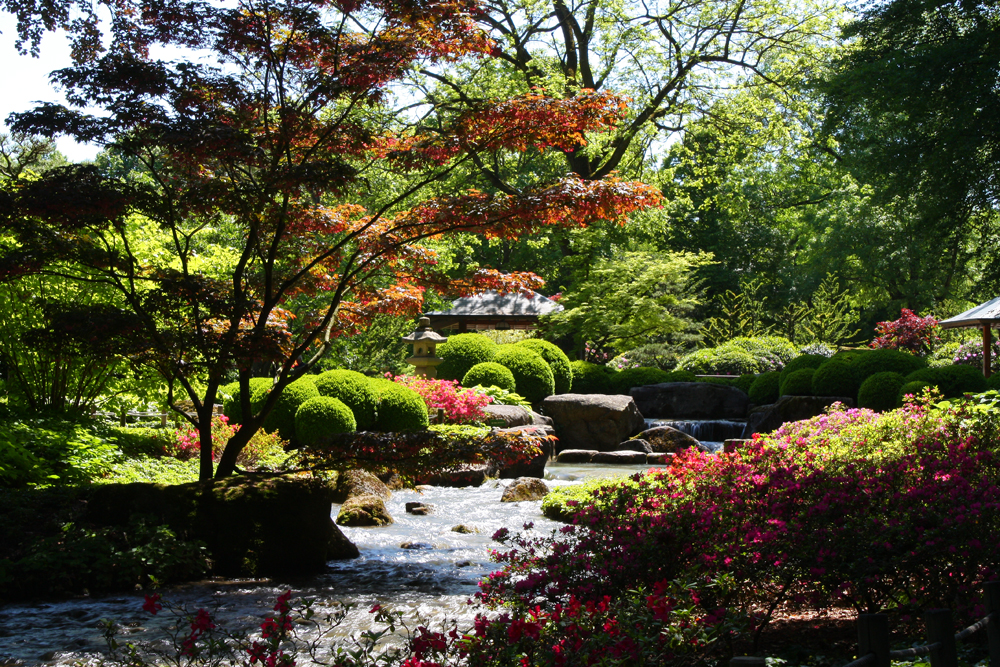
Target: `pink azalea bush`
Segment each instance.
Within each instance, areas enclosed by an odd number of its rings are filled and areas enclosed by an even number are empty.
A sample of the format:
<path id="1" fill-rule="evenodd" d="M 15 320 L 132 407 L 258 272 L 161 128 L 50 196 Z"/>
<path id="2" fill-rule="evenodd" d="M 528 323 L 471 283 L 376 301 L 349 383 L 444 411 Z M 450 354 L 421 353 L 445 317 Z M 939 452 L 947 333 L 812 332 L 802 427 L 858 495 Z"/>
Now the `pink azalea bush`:
<path id="1" fill-rule="evenodd" d="M 263 461 L 278 457 L 283 453 L 286 442 L 276 433 L 268 433 L 262 429 L 256 433 L 240 454 L 237 460 L 240 466 L 254 466 Z M 198 431 L 190 425 L 186 425 L 169 433 L 164 450 L 165 454 L 182 460 L 186 460 L 198 457 L 200 450 L 200 443 Z M 229 439 L 240 429 L 240 424 L 231 424 L 225 415 L 216 415 L 212 421 L 213 460 L 217 460 Z"/>
<path id="2" fill-rule="evenodd" d="M 420 376 L 394 376 L 393 381 L 414 390 L 423 398 L 432 416 L 440 409 L 444 409 L 445 420 L 449 423 L 466 424 L 481 422 L 485 417 L 484 407 L 492 402 L 491 397 L 473 390 L 461 387 L 458 381 L 430 379 Z"/>

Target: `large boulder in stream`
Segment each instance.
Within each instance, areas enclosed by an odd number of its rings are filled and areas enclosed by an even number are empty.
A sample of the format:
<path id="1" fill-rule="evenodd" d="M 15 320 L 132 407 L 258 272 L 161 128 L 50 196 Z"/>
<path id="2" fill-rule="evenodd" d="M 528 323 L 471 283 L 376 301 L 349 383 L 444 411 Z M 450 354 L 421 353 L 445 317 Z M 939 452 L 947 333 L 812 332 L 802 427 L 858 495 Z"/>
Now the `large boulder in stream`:
<path id="1" fill-rule="evenodd" d="M 549 493 L 549 488 L 542 480 L 529 477 L 523 477 L 515 480 L 505 488 L 501 498 L 501 502 L 510 502 L 531 501 L 540 500 Z"/>
<path id="2" fill-rule="evenodd" d="M 177 485 L 139 483 L 102 485 L 95 488 L 88 504 L 86 520 L 99 525 L 126 526 L 134 515 L 145 515 L 170 528 L 182 538 L 205 542 L 211 555 L 214 574 L 233 577 L 298 576 L 323 572 L 329 559 L 358 557 L 358 551 L 329 517 L 337 481 L 301 476 L 240 475 L 218 480 Z"/>
<path id="3" fill-rule="evenodd" d="M 751 438 L 754 433 L 768 433 L 778 428 L 784 423 L 808 419 L 821 414 L 834 403 L 839 402 L 848 407 L 854 407 L 853 399 L 845 397 L 809 396 L 782 396 L 776 403 L 757 407 L 749 414 L 747 424 L 743 433 L 743 439 Z"/>
<path id="4" fill-rule="evenodd" d="M 701 443 L 695 438 L 679 430 L 669 426 L 657 426 L 646 430 L 635 437 L 648 442 L 652 452 L 667 453 L 675 453 L 693 447 L 701 449 Z M 622 444 L 622 449 L 627 449 L 628 440 Z"/>
<path id="5" fill-rule="evenodd" d="M 381 498 L 374 495 L 363 495 L 352 497 L 343 503 L 338 514 L 336 522 L 340 525 L 358 527 L 370 527 L 390 525 L 395 522 L 389 514 Z"/>
<path id="6" fill-rule="evenodd" d="M 342 503 L 353 497 L 368 495 L 374 495 L 387 502 L 391 497 L 391 492 L 387 485 L 371 473 L 363 470 L 348 470 L 340 475 L 338 481 L 334 503 Z"/>
<path id="7" fill-rule="evenodd" d="M 528 425 L 533 424 L 532 414 L 529 410 L 521 406 L 515 405 L 510 405 L 490 404 L 483 408 L 485 415 L 484 421 L 488 423 L 497 422 L 490 425 L 506 428 Z"/>
<path id="8" fill-rule="evenodd" d="M 629 391 L 640 413 L 647 419 L 742 419 L 746 417 L 749 404 L 749 397 L 744 391 L 732 386 L 703 382 L 674 382 L 634 387 Z"/>
<path id="9" fill-rule="evenodd" d="M 553 419 L 556 434 L 559 439 L 558 450 L 573 449 L 612 451 L 625 439 L 641 431 L 644 425 L 643 417 L 631 397 L 618 395 L 582 394 L 563 394 L 546 397 L 542 403 L 542 411 Z"/>

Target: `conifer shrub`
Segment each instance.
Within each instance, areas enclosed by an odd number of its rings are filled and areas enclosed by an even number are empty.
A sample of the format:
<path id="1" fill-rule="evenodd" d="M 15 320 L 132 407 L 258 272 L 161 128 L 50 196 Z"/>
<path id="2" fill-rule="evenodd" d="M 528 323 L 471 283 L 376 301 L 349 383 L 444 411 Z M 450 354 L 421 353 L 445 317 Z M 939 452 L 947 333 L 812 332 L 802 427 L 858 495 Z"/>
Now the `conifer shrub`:
<path id="1" fill-rule="evenodd" d="M 489 387 L 498 387 L 507 391 L 515 391 L 516 382 L 512 372 L 504 366 L 494 362 L 483 362 L 472 367 L 463 378 L 461 383 L 463 387 L 472 387 L 476 386 Z M 569 365 L 567 362 L 567 370 Z"/>
<path id="2" fill-rule="evenodd" d="M 633 368 L 620 371 L 611 377 L 612 393 L 628 395 L 632 387 L 644 386 L 648 385 L 674 381 L 684 381 L 671 379 L 671 374 L 658 368 Z"/>
<path id="3" fill-rule="evenodd" d="M 804 354 L 796 357 L 790 361 L 785 366 L 780 372 L 782 381 L 786 379 L 790 373 L 803 369 L 816 369 L 829 359 L 824 356 L 816 354 Z"/>
<path id="4" fill-rule="evenodd" d="M 379 400 L 375 425 L 375 430 L 386 432 L 401 432 L 421 430 L 426 429 L 429 424 L 428 410 L 425 401 L 416 391 L 388 380 L 381 380 L 375 385 Z"/>
<path id="5" fill-rule="evenodd" d="M 233 423 L 240 423 L 242 419 L 242 414 L 240 398 L 240 387 L 238 381 L 224 386 L 219 390 L 229 397 L 223 399 L 223 414 Z M 256 414 L 260 409 L 274 382 L 271 378 L 258 377 L 249 379 L 250 400 L 252 412 Z"/>
<path id="6" fill-rule="evenodd" d="M 295 430 L 298 440 L 302 445 L 311 446 L 318 443 L 327 436 L 354 431 L 358 428 L 353 411 L 342 401 L 331 396 L 323 395 L 309 399 L 300 405 L 295 415 Z"/>
<path id="7" fill-rule="evenodd" d="M 946 398 L 957 398 L 966 393 L 978 393 L 988 390 L 988 383 L 980 370 L 971 366 L 961 365 L 953 365 L 944 367 L 926 368 L 915 371 L 906 376 L 906 382 L 921 381 L 938 388 Z"/>
<path id="8" fill-rule="evenodd" d="M 539 339 L 527 339 L 516 343 L 517 346 L 526 348 L 536 352 L 548 363 L 553 373 L 556 394 L 562 394 L 571 392 L 572 378 L 572 373 L 570 369 L 570 360 L 562 350 L 551 342 Z"/>
<path id="9" fill-rule="evenodd" d="M 902 374 L 891 371 L 884 371 L 870 376 L 861 383 L 858 393 L 858 407 L 883 412 L 894 409 L 898 407 L 900 391 L 906 383 L 906 379 Z"/>
<path id="10" fill-rule="evenodd" d="M 820 396 L 848 397 L 855 401 L 860 382 L 852 365 L 840 359 L 835 356 L 815 370 L 812 378 L 811 389 L 813 395 Z"/>
<path id="11" fill-rule="evenodd" d="M 750 402 L 758 405 L 771 404 L 778 400 L 780 393 L 780 371 L 773 371 L 757 375 L 748 392 Z"/>
<path id="12" fill-rule="evenodd" d="M 492 360 L 509 369 L 513 375 L 516 384 L 515 391 L 532 403 L 540 402 L 546 397 L 553 394 L 555 389 L 554 378 L 551 368 L 539 354 L 527 348 L 515 344 L 500 346 Z"/>
<path id="13" fill-rule="evenodd" d="M 377 394 L 370 378 L 356 371 L 338 369 L 325 372 L 316 377 L 315 383 L 320 395 L 338 399 L 346 405 L 352 412 L 356 421 L 356 428 L 360 430 L 369 430 L 374 426 L 376 414 Z"/>
<path id="14" fill-rule="evenodd" d="M 437 346 L 437 356 L 444 360 L 437 368 L 437 379 L 461 381 L 469 370 L 478 363 L 493 361 L 499 346 L 487 337 L 480 334 L 470 333 L 450 335 L 447 341 Z"/>
<path id="15" fill-rule="evenodd" d="M 277 432 L 281 438 L 291 441 L 296 441 L 295 426 L 295 415 L 299 407 L 309 399 L 320 396 L 314 380 L 315 376 L 306 375 L 288 384 L 281 393 L 272 410 L 265 419 L 263 426 L 265 430 L 272 433 Z"/>
<path id="16" fill-rule="evenodd" d="M 862 381 L 876 373 L 895 372 L 905 376 L 916 371 L 927 367 L 927 361 L 906 351 L 891 349 L 875 349 L 864 355 L 859 356 L 850 362 L 858 380 Z"/>
<path id="17" fill-rule="evenodd" d="M 612 376 L 606 367 L 586 361 L 579 360 L 570 362 L 570 367 L 573 374 L 572 387 L 575 394 L 608 394 L 612 393 L 611 382 Z"/>
<path id="18" fill-rule="evenodd" d="M 780 382 L 780 395 L 799 396 L 807 396 L 812 395 L 812 379 L 816 369 L 810 368 L 801 368 L 790 373 Z"/>

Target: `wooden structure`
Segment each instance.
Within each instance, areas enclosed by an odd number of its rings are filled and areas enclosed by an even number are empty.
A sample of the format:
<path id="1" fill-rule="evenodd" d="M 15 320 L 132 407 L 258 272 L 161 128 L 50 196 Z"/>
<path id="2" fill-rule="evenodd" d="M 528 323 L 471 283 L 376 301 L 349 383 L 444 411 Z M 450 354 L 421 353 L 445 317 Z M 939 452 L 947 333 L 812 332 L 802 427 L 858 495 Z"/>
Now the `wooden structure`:
<path id="1" fill-rule="evenodd" d="M 533 292 L 531 297 L 518 293 L 501 294 L 494 290 L 482 294 L 455 300 L 449 310 L 425 313 L 432 327 L 437 330 L 451 329 L 461 333 L 479 330 L 498 329 L 503 330 L 536 328 L 539 316 L 561 311 L 563 307 L 551 299 Z"/>
<path id="2" fill-rule="evenodd" d="M 1000 323 L 1000 296 L 955 316 L 942 321 L 938 324 L 943 328 L 969 328 L 973 327 L 982 329 L 983 351 L 983 373 L 988 379 L 991 374 L 992 333 L 991 327 Z"/>

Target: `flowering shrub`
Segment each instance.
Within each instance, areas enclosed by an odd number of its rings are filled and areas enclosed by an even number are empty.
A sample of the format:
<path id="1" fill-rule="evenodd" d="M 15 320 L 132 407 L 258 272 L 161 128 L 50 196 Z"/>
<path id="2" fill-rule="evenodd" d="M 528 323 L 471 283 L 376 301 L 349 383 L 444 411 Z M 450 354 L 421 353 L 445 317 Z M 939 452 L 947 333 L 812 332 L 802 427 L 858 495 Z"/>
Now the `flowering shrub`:
<path id="1" fill-rule="evenodd" d="M 450 423 L 475 423 L 483 420 L 485 416 L 483 408 L 493 400 L 486 394 L 463 388 L 457 381 L 431 379 L 420 376 L 396 376 L 392 380 L 417 392 L 426 403 L 429 411 L 433 415 L 440 409 L 444 409 L 445 420 Z"/>
<path id="2" fill-rule="evenodd" d="M 804 355 L 817 355 L 829 358 L 835 354 L 836 350 L 832 347 L 820 342 L 814 342 L 804 346 L 800 349 L 800 353 Z"/>
<path id="3" fill-rule="evenodd" d="M 276 433 L 269 433 L 260 428 L 254 435 L 237 458 L 237 464 L 246 467 L 254 467 L 262 465 L 276 466 L 284 456 L 286 442 Z M 187 425 L 168 434 L 167 442 L 164 448 L 164 454 L 183 460 L 187 460 L 198 457 L 200 450 L 199 433 L 193 427 Z M 218 458 L 229 440 L 239 429 L 241 425 L 231 423 L 229 418 L 223 415 L 213 417 L 212 425 L 213 461 Z"/>
<path id="4" fill-rule="evenodd" d="M 876 326 L 876 337 L 872 342 L 870 346 L 877 349 L 895 349 L 906 350 L 919 355 L 929 354 L 939 339 L 937 332 L 938 320 L 932 316 L 918 317 L 911 310 L 903 308 L 899 320 L 879 322 Z"/>
<path id="5" fill-rule="evenodd" d="M 982 369 L 983 365 L 983 347 L 981 339 L 962 343 L 955 352 L 952 360 L 954 365 L 967 365 Z M 1000 341 L 993 340 L 991 346 L 991 372 L 994 373 L 1000 371 Z"/>
<path id="6" fill-rule="evenodd" d="M 617 371 L 641 367 L 643 364 L 638 361 L 634 361 L 630 359 L 628 353 L 624 353 L 616 356 L 606 363 L 607 366 Z"/>

